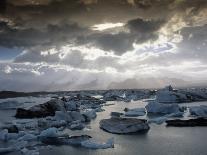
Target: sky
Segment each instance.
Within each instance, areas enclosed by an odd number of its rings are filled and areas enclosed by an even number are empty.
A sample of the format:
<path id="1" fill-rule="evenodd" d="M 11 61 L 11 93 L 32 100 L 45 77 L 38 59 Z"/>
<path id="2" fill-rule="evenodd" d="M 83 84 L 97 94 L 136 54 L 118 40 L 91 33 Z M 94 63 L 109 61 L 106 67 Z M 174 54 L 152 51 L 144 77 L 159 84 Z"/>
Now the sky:
<path id="1" fill-rule="evenodd" d="M 203 86 L 207 84 L 207 0 L 0 0 L 0 90 L 27 91 L 46 91 L 69 90 L 102 89 L 141 88 L 158 88 L 169 84 L 178 87 L 197 85 Z"/>

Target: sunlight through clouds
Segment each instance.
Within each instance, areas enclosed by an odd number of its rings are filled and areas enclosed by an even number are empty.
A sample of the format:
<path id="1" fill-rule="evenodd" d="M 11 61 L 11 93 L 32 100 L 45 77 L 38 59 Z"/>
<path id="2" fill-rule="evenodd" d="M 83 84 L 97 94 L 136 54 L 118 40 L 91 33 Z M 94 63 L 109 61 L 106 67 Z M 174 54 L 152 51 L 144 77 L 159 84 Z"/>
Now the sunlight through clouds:
<path id="1" fill-rule="evenodd" d="M 97 24 L 91 27 L 92 30 L 99 31 L 103 31 L 107 29 L 110 29 L 124 26 L 126 24 L 122 23 L 105 23 L 103 24 Z"/>

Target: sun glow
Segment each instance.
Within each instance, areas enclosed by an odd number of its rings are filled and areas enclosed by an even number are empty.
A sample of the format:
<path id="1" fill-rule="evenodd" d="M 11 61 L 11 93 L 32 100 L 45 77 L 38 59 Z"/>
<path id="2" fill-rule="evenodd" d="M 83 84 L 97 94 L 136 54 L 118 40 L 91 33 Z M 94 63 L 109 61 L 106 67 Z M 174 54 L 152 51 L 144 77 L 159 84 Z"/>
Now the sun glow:
<path id="1" fill-rule="evenodd" d="M 102 24 L 97 24 L 91 27 L 92 30 L 100 31 L 104 31 L 104 30 L 113 28 L 117 27 L 121 27 L 125 25 L 124 23 L 106 23 Z"/>

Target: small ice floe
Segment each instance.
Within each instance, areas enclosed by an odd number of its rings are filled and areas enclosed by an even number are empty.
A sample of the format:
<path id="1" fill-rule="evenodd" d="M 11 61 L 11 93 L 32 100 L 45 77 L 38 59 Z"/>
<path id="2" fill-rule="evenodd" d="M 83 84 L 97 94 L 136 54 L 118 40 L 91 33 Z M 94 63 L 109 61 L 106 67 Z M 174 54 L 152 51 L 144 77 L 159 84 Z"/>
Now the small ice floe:
<path id="1" fill-rule="evenodd" d="M 113 117 L 122 117 L 120 116 L 124 115 L 124 113 L 116 112 L 111 112 L 110 116 L 111 115 Z"/>
<path id="2" fill-rule="evenodd" d="M 39 155 L 39 150 L 37 148 L 30 150 L 26 148 L 23 148 L 21 151 L 22 154 L 25 155 Z"/>
<path id="3" fill-rule="evenodd" d="M 75 101 L 69 101 L 65 103 L 66 109 L 68 111 L 74 111 L 78 110 L 79 106 Z"/>
<path id="4" fill-rule="evenodd" d="M 165 116 L 161 116 L 163 117 L 158 117 L 148 120 L 148 123 L 154 123 L 159 125 L 165 122 L 168 118 Z"/>
<path id="5" fill-rule="evenodd" d="M 102 143 L 91 140 L 88 140 L 81 142 L 81 146 L 92 149 L 101 149 L 114 148 L 114 138 L 111 138 L 106 141 L 108 142 Z"/>
<path id="6" fill-rule="evenodd" d="M 59 136 L 58 131 L 58 129 L 53 127 L 52 128 L 48 128 L 48 129 L 42 131 L 38 137 L 41 139 L 44 139 L 46 137 L 58 137 Z"/>
<path id="7" fill-rule="evenodd" d="M 169 119 L 169 118 L 176 117 L 183 117 L 184 112 L 183 114 L 183 112 L 178 112 L 176 113 L 169 114 L 159 117 L 158 117 L 151 119 L 148 120 L 148 123 L 154 123 L 159 125 L 163 123 Z"/>
<path id="8" fill-rule="evenodd" d="M 4 148 L 0 148 L 0 154 L 6 153 L 10 153 L 11 152 L 20 150 L 28 145 L 28 142 L 24 141 L 17 141 L 14 145 Z"/>
<path id="9" fill-rule="evenodd" d="M 33 134 L 27 133 L 29 134 L 26 134 L 23 136 L 19 138 L 18 137 L 18 141 L 23 141 L 21 140 L 28 141 L 32 141 L 37 140 L 37 136 L 36 136 Z"/>
<path id="10" fill-rule="evenodd" d="M 3 129 L 5 130 L 1 130 L 0 133 L 0 141 L 7 141 L 17 139 L 20 137 L 24 136 L 25 134 L 26 133 L 22 131 L 18 133 L 9 133 L 7 129 Z"/>
<path id="11" fill-rule="evenodd" d="M 79 121 L 73 121 L 70 126 L 69 128 L 72 130 L 83 130 L 81 129 L 85 128 L 85 124 L 78 120 Z"/>
<path id="12" fill-rule="evenodd" d="M 87 135 L 74 136 L 70 136 L 64 135 L 66 136 L 52 137 L 47 137 L 41 140 L 42 143 L 49 145 L 70 145 L 81 146 L 81 142 L 85 141 L 90 139 L 91 137 Z"/>
<path id="13" fill-rule="evenodd" d="M 87 110 L 81 114 L 86 118 L 86 121 L 90 121 L 95 118 L 96 118 L 97 114 L 96 116 L 96 110 L 92 109 L 93 110 Z"/>
<path id="14" fill-rule="evenodd" d="M 60 111 L 56 111 L 55 114 L 54 119 L 58 121 L 63 120 L 65 120 L 67 122 L 71 122 L 72 120 L 71 116 L 66 112 Z"/>
<path id="15" fill-rule="evenodd" d="M 126 108 L 124 109 L 125 113 L 125 116 L 131 117 L 144 116 L 146 113 L 145 108 L 138 108 L 130 109 Z"/>
<path id="16" fill-rule="evenodd" d="M 190 114 L 194 116 L 203 117 L 207 117 L 207 106 L 205 105 L 199 105 L 201 106 L 197 106 L 189 107 Z"/>

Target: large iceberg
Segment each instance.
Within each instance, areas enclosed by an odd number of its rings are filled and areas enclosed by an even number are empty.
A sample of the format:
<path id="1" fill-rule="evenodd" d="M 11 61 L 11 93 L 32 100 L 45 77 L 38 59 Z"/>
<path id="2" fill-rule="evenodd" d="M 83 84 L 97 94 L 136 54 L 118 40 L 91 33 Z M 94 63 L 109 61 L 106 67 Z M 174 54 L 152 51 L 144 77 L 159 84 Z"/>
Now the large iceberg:
<path id="1" fill-rule="evenodd" d="M 187 102 L 188 100 L 187 96 L 186 95 L 186 94 L 181 93 L 174 91 L 172 87 L 170 86 L 168 86 L 163 89 L 157 91 L 156 100 L 160 103 L 174 103 Z"/>
<path id="2" fill-rule="evenodd" d="M 149 126 L 146 120 L 133 118 L 125 118 L 113 117 L 109 119 L 104 119 L 100 121 L 100 128 L 108 132 L 113 133 L 120 134 L 124 134 L 135 133 L 143 131 L 147 131 L 149 130 Z"/>
<path id="3" fill-rule="evenodd" d="M 34 106 L 29 108 L 29 109 L 18 108 L 16 111 L 16 115 L 14 116 L 17 118 L 38 118 L 50 116 L 54 116 L 56 111 L 64 111 L 66 110 L 64 104 L 65 103 L 61 100 L 57 99 L 52 99 L 54 100 L 51 100 L 45 103 L 37 105 Z"/>
<path id="4" fill-rule="evenodd" d="M 147 106 L 146 104 L 146 107 L 145 107 L 148 113 L 152 113 L 165 114 L 177 113 L 180 112 L 180 106 L 179 108 L 178 104 L 166 104 L 154 102 L 149 102 Z"/>

